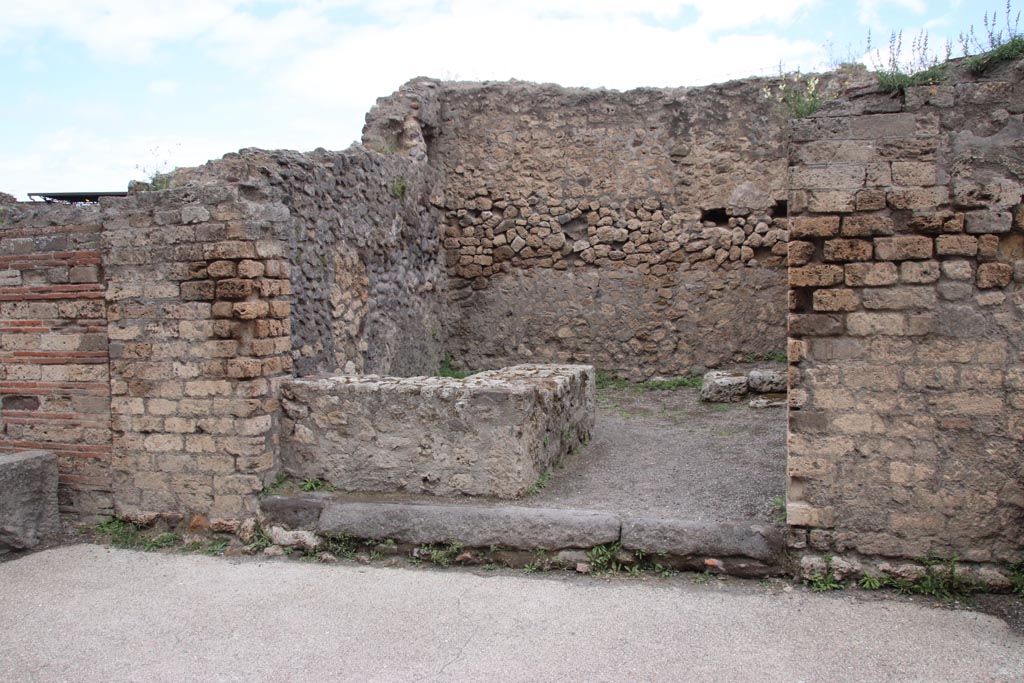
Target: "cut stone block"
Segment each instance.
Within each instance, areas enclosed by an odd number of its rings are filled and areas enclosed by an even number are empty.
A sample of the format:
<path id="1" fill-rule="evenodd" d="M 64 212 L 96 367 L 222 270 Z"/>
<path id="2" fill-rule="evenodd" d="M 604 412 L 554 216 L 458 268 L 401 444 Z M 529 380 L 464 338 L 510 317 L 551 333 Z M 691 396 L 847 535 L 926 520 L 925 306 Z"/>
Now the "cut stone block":
<path id="1" fill-rule="evenodd" d="M 343 491 L 426 493 L 438 495 L 490 495 L 509 498 L 520 495 L 557 460 L 590 437 L 595 415 L 595 372 L 591 366 L 561 365 L 521 365 L 500 370 L 484 372 L 463 379 L 424 377 L 341 376 L 290 380 L 282 384 L 281 456 L 283 469 L 298 478 L 321 478 Z"/>
<path id="2" fill-rule="evenodd" d="M 61 529 L 57 499 L 58 476 L 57 458 L 53 453 L 39 450 L 18 452 L 0 455 L 0 553 L 12 550 L 30 549 L 45 539 L 59 535 Z"/>
<path id="3" fill-rule="evenodd" d="M 748 392 L 748 379 L 746 375 L 740 372 L 726 371 L 709 371 L 704 375 L 701 390 L 701 400 L 709 402 L 737 402 L 742 400 Z"/>
<path id="4" fill-rule="evenodd" d="M 759 393 L 782 393 L 787 391 L 787 373 L 783 371 L 767 369 L 756 369 L 750 371 L 748 375 L 749 391 Z"/>
<path id="5" fill-rule="evenodd" d="M 786 407 L 788 402 L 788 396 L 784 393 L 768 393 L 766 394 L 760 394 L 752 397 L 749 402 L 749 407 L 757 409 L 780 407 Z"/>
<path id="6" fill-rule="evenodd" d="M 527 550 L 542 549 L 586 548 L 619 540 L 621 519 L 613 513 L 584 510 L 512 507 L 490 507 L 471 505 L 444 505 L 365 503 L 333 503 L 326 506 L 320 519 L 317 531 L 323 535 L 345 535 L 358 538 L 391 539 L 398 542 L 415 544 L 459 542 L 468 547 L 501 547 Z"/>
<path id="7" fill-rule="evenodd" d="M 621 540 L 623 548 L 642 551 L 649 554 L 663 553 L 681 557 L 745 557 L 773 564 L 782 561 L 783 541 L 783 531 L 779 528 L 761 524 L 691 521 L 649 518 L 623 518 Z"/>

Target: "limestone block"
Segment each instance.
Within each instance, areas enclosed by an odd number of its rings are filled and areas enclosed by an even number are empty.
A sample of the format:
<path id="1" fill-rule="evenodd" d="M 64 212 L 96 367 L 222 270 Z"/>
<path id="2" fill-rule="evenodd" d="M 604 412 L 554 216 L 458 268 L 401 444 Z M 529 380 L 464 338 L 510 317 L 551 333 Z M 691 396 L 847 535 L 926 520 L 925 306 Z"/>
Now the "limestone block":
<path id="1" fill-rule="evenodd" d="M 767 408 L 786 407 L 788 402 L 788 396 L 784 393 L 768 393 L 766 394 L 759 394 L 751 398 L 748 404 L 750 408 L 759 409 Z"/>
<path id="2" fill-rule="evenodd" d="M 769 369 L 753 369 L 748 374 L 748 382 L 750 391 L 758 393 L 774 393 L 785 392 L 787 389 L 787 375 L 784 371 Z"/>
<path id="3" fill-rule="evenodd" d="M 320 517 L 316 531 L 325 535 L 346 535 L 358 538 L 389 538 L 401 543 L 417 544 L 459 542 L 468 547 L 500 546 L 505 548 L 554 550 L 568 548 L 586 548 L 615 541 L 619 538 L 621 519 L 614 513 L 585 510 L 570 510 L 500 506 L 364 503 L 328 503 Z"/>
<path id="4" fill-rule="evenodd" d="M 749 389 L 748 379 L 746 375 L 740 372 L 720 371 L 709 371 L 704 375 L 701 390 L 701 400 L 708 402 L 737 402 L 743 400 Z"/>
<path id="5" fill-rule="evenodd" d="M 293 425 L 281 435 L 282 468 L 300 478 L 320 478 L 345 491 L 404 492 L 443 495 L 490 495 L 509 498 L 520 495 L 557 460 L 590 435 L 594 422 L 594 369 L 589 366 L 559 365 L 521 365 L 458 379 L 434 377 L 394 377 L 346 375 L 285 381 L 280 390 Z"/>
<path id="6" fill-rule="evenodd" d="M 0 553 L 12 549 L 29 549 L 48 537 L 56 536 L 60 531 L 60 524 L 57 495 L 58 479 L 57 457 L 52 453 L 36 450 L 4 454 L 0 454 Z"/>

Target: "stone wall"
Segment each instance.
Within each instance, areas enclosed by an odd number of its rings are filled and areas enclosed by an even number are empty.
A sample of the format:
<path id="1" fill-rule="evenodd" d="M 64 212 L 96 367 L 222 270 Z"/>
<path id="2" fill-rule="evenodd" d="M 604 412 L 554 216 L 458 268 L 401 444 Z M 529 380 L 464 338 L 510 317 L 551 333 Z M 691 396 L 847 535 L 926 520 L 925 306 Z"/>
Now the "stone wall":
<path id="1" fill-rule="evenodd" d="M 283 405 L 281 463 L 283 470 L 300 479 L 322 479 L 340 490 L 443 495 L 488 495 L 509 498 L 521 495 L 546 471 L 575 448 L 589 440 L 594 423 L 594 368 L 587 366 L 520 366 L 476 374 L 464 379 L 433 377 L 398 378 L 369 375 L 295 379 L 282 386 Z"/>
<path id="2" fill-rule="evenodd" d="M 89 519 L 113 512 L 110 473 L 111 449 L 107 326 L 100 238 L 101 218 L 98 206 L 56 207 L 33 205 L 0 206 L 0 453 L 42 448 L 58 455 L 61 482 L 60 505 L 62 512 Z"/>
<path id="3" fill-rule="evenodd" d="M 769 81 L 751 80 L 693 89 L 642 89 L 624 93 L 521 83 L 445 83 L 418 78 L 374 107 L 364 131 L 364 144 L 424 157 L 444 174 L 444 246 L 451 286 L 451 331 L 446 349 L 466 368 L 499 367 L 518 362 L 584 362 L 632 378 L 693 373 L 735 359 L 781 351 L 785 345 L 786 161 L 783 119 L 776 102 L 762 93 Z"/>
<path id="4" fill-rule="evenodd" d="M 865 91 L 792 124 L 790 209 L 793 214 L 789 247 L 791 366 L 788 516 L 794 545 L 825 551 L 914 558 L 932 553 L 974 561 L 1020 561 L 1024 556 L 1024 459 L 1024 218 L 1024 81 L 1020 62 L 978 81 L 959 73 L 952 84 L 908 89 L 905 96 Z"/>
<path id="5" fill-rule="evenodd" d="M 440 178 L 435 170 L 406 156 L 378 154 L 355 146 L 343 152 L 316 151 L 306 154 L 248 149 L 176 174 L 175 183 L 238 183 L 247 200 L 264 205 L 263 212 L 279 218 L 275 232 L 291 262 L 292 302 L 291 330 L 295 365 L 298 375 L 339 371 L 398 375 L 433 374 L 441 363 L 446 333 L 446 276 L 439 248 L 439 212 L 431 205 Z"/>

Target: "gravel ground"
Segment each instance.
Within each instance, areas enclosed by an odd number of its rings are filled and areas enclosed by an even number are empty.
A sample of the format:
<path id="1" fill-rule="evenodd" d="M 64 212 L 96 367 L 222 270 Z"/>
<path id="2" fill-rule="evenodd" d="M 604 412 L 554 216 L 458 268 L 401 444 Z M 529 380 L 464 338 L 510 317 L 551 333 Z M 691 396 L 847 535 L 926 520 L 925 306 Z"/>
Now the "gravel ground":
<path id="1" fill-rule="evenodd" d="M 1024 640 L 998 619 L 972 612 L 936 608 L 924 601 L 860 599 L 853 593 L 818 595 L 785 584 L 711 580 L 701 585 L 683 575 L 664 580 L 596 579 L 564 573 L 534 577 L 504 572 L 483 575 L 460 570 L 388 569 L 349 565 L 327 566 L 287 560 L 236 560 L 190 555 L 113 550 L 80 544 L 37 553 L 0 565 L 0 594 L 5 628 L 0 629 L 0 680 L 21 683 L 63 682 L 308 681 L 603 681 L 814 682 L 847 683 L 959 681 L 1024 682 Z"/>
<path id="2" fill-rule="evenodd" d="M 634 389 L 602 389 L 597 392 L 597 420 L 591 444 L 567 458 L 562 469 L 555 469 L 549 484 L 538 494 L 523 499 L 529 505 L 598 509 L 622 513 L 707 521 L 772 519 L 771 498 L 784 494 L 786 483 L 786 416 L 784 408 L 752 409 L 745 404 L 710 404 L 700 402 L 697 390 L 645 391 Z"/>

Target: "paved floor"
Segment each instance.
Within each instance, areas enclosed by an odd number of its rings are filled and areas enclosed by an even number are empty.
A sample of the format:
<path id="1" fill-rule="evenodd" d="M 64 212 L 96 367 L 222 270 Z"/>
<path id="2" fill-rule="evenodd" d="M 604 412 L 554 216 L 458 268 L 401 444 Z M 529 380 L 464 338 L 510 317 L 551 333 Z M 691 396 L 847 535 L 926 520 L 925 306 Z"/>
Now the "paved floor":
<path id="1" fill-rule="evenodd" d="M 609 580 L 561 574 L 538 576 L 305 564 L 300 562 L 243 560 L 111 550 L 90 544 L 52 549 L 0 564 L 0 680 L 17 682 L 220 681 L 670 681 L 759 682 L 1024 681 L 1024 639 L 995 617 L 891 600 L 861 600 L 850 594 L 817 595 L 733 581 L 698 585 L 684 575 L 667 581 Z"/>

